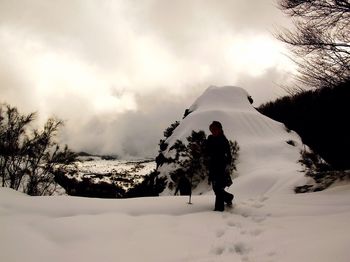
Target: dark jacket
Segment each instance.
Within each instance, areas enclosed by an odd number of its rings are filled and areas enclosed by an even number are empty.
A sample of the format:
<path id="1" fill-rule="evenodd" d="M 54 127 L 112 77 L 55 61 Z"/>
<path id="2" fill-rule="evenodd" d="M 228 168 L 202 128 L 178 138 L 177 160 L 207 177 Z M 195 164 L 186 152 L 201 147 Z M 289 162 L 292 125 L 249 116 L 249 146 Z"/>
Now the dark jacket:
<path id="1" fill-rule="evenodd" d="M 230 164 L 232 160 L 232 157 L 229 142 L 225 136 L 226 135 L 215 136 L 209 135 L 206 142 L 206 153 L 208 158 L 209 172 L 209 180 L 213 181 L 218 180 L 222 180 L 224 177 L 224 173 L 226 166 Z"/>

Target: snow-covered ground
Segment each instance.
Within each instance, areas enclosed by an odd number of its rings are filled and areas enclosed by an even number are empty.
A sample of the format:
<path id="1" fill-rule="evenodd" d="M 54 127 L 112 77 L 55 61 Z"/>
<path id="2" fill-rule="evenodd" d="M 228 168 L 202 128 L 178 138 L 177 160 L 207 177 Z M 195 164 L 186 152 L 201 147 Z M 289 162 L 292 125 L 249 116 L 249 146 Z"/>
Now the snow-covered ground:
<path id="1" fill-rule="evenodd" d="M 192 106 L 193 112 L 182 121 L 168 142 L 177 139 L 185 138 L 194 127 L 205 130 L 212 120 L 222 121 L 228 139 L 236 140 L 241 148 L 236 179 L 229 190 L 235 194 L 235 207 L 224 212 L 213 212 L 214 197 L 211 191 L 199 196 L 192 196 L 192 205 L 187 204 L 189 198 L 177 196 L 165 196 L 154 198 L 116 199 L 94 199 L 63 196 L 45 197 L 30 197 L 6 188 L 0 188 L 0 261 L 61 261 L 153 261 L 288 261 L 328 262 L 333 261 L 350 261 L 350 230 L 349 226 L 350 214 L 350 184 L 337 184 L 322 192 L 303 194 L 293 194 L 293 187 L 305 182 L 300 165 L 296 162 L 299 158 L 299 151 L 303 146 L 297 134 L 286 131 L 283 125 L 261 115 L 245 100 L 247 95 L 243 89 L 229 87 L 213 88 L 207 90 Z M 286 143 L 289 139 L 297 142 L 295 147 Z"/>
<path id="2" fill-rule="evenodd" d="M 35 262 L 42 261 L 105 261 L 258 261 L 309 261 L 321 262 L 338 261 L 350 261 L 350 230 L 349 226 L 350 212 L 350 185 L 336 186 L 324 192 L 294 195 L 255 196 L 250 198 L 243 198 L 237 195 L 236 204 L 234 208 L 223 213 L 212 212 L 214 197 L 210 195 L 193 197 L 193 205 L 187 205 L 187 197 L 167 197 L 111 200 L 70 197 L 30 197 L 4 188 L 0 188 L 0 261 L 8 262 L 17 261 Z"/>

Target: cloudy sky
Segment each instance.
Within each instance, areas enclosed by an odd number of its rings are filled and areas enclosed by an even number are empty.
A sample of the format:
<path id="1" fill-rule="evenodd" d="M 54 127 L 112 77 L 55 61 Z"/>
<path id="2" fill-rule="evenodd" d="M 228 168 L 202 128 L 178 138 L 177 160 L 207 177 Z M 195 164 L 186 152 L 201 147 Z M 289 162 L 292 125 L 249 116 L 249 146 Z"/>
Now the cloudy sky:
<path id="1" fill-rule="evenodd" d="M 0 102 L 17 106 L 21 112 L 39 112 L 38 122 L 41 123 L 50 116 L 55 116 L 66 121 L 61 136 L 62 141 L 75 150 L 83 150 L 98 153 L 111 153 L 123 156 L 154 156 L 157 152 L 157 145 L 166 127 L 173 122 L 181 119 L 184 111 L 209 85 L 234 85 L 244 87 L 253 98 L 255 106 L 284 94 L 279 85 L 288 83 L 295 68 L 286 56 L 287 50 L 272 34 L 277 28 L 288 27 L 290 22 L 276 6 L 275 0 L 159 0 L 63 0 L 59 1 L 37 0 L 0 0 Z"/>

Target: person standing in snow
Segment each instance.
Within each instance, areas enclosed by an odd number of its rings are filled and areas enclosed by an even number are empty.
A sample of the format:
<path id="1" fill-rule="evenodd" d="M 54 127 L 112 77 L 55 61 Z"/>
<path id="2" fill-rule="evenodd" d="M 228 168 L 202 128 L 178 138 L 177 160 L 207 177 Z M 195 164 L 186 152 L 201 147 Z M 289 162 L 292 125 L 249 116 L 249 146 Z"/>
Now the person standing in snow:
<path id="1" fill-rule="evenodd" d="M 214 121 L 210 124 L 209 129 L 212 134 L 208 136 L 206 143 L 206 152 L 208 157 L 209 171 L 209 182 L 211 183 L 216 196 L 215 203 L 215 207 L 214 211 L 224 211 L 224 206 L 225 202 L 228 206 L 232 206 L 233 195 L 225 191 L 226 184 L 225 175 L 225 171 L 228 165 L 230 165 L 232 160 L 230 145 L 226 137 L 225 137 L 221 123 L 217 121 Z"/>

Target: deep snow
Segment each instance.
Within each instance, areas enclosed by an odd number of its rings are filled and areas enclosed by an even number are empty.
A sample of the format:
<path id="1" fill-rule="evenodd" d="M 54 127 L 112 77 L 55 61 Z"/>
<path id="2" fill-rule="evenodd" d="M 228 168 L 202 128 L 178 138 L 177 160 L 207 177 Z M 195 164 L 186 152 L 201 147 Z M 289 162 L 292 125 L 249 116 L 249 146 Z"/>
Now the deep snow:
<path id="1" fill-rule="evenodd" d="M 232 87 L 211 87 L 192 106 L 193 112 L 183 120 L 168 142 L 187 137 L 194 127 L 205 130 L 212 120 L 222 121 L 228 139 L 236 139 L 241 148 L 236 179 L 230 189 L 235 195 L 235 207 L 224 212 L 212 212 L 214 197 L 210 191 L 204 195 L 192 197 L 193 205 L 187 205 L 188 197 L 163 196 L 155 198 L 121 199 L 93 199 L 63 196 L 45 197 L 30 197 L 6 188 L 0 188 L 0 261 L 85 261 L 248 261 L 316 261 L 350 261 L 350 230 L 349 226 L 350 212 L 350 185 L 336 185 L 323 192 L 294 195 L 293 187 L 305 181 L 298 162 L 299 150 L 303 147 L 297 134 L 286 132 L 283 125 L 259 114 L 249 103 L 244 90 Z M 297 142 L 296 148 L 285 142 L 291 139 Z M 163 166 L 163 172 L 169 167 Z"/>

